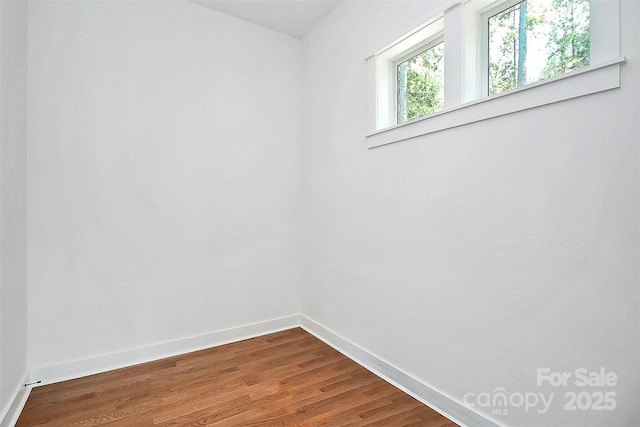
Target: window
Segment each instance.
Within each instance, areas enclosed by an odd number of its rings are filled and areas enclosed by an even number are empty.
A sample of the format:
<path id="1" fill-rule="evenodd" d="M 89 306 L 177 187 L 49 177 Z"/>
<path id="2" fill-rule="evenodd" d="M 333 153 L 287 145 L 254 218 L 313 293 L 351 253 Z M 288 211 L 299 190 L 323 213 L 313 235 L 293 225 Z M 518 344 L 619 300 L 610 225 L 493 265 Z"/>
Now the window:
<path id="1" fill-rule="evenodd" d="M 379 129 L 406 123 L 444 109 L 444 19 L 439 16 L 405 36 L 374 56 L 375 60 L 376 111 L 374 115 L 376 120 L 375 127 Z"/>
<path id="2" fill-rule="evenodd" d="M 517 3 L 509 2 L 485 14 L 487 20 L 483 42 L 488 43 L 488 54 L 486 58 L 486 70 L 488 94 L 492 95 L 590 65 L 590 33 L 589 29 L 590 5 L 589 0 L 525 0 Z"/>
<path id="3" fill-rule="evenodd" d="M 429 115 L 444 108 L 444 43 L 441 37 L 418 53 L 411 52 L 408 58 L 403 57 L 395 62 L 397 123 L 401 124 L 411 120 Z"/>
<path id="4" fill-rule="evenodd" d="M 422 26 L 366 59 L 368 80 L 367 146 L 371 148 L 455 127 L 565 100 L 620 87 L 620 67 L 626 60 L 620 53 L 620 33 L 619 0 L 461 0 Z"/>

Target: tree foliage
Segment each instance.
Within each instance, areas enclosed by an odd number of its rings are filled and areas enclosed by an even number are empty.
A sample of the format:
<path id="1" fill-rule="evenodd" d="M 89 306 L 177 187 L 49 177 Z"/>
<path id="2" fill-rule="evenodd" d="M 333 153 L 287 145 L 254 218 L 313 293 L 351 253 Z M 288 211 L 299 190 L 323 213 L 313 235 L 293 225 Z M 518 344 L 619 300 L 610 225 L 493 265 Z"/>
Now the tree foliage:
<path id="1" fill-rule="evenodd" d="M 489 93 L 494 94 L 533 82 L 589 65 L 590 38 L 589 31 L 589 0 L 525 0 L 489 18 Z M 538 48 L 530 52 L 533 43 Z"/>
<path id="2" fill-rule="evenodd" d="M 589 19 L 590 5 L 588 0 L 553 0 L 553 6 L 556 11 L 556 19 L 550 22 L 551 30 L 547 44 L 549 54 L 547 59 L 547 63 L 541 74 L 541 79 L 550 77 L 590 65 L 590 23 Z"/>
<path id="3" fill-rule="evenodd" d="M 419 54 L 398 65 L 398 124 L 433 113 L 442 109 L 444 105 L 444 43 L 441 43 Z"/>

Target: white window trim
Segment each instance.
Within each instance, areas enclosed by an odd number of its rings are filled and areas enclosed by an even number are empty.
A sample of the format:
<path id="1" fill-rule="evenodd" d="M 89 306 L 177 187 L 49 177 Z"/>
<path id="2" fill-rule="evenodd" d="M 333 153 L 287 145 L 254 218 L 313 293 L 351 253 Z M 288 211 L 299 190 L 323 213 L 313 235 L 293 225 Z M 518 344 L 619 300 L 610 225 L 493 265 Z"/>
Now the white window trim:
<path id="1" fill-rule="evenodd" d="M 393 92 L 393 105 L 389 105 L 389 111 L 393 116 L 393 123 L 398 123 L 398 87 L 398 66 L 404 62 L 427 51 L 432 48 L 444 42 L 444 32 L 440 31 L 422 42 L 411 50 L 401 53 L 398 57 L 394 58 L 389 62 L 392 69 L 390 81 L 390 88 Z"/>
<path id="2" fill-rule="evenodd" d="M 414 52 L 419 52 L 420 48 L 429 45 L 443 36 L 444 20 L 442 14 L 432 19 L 405 36 L 386 47 L 373 56 L 367 61 L 373 65 L 375 92 L 373 99 L 374 105 L 374 120 L 372 124 L 372 129 L 380 129 L 396 125 L 397 119 L 397 101 L 396 84 L 397 80 L 395 66 L 400 59 Z"/>
<path id="3" fill-rule="evenodd" d="M 620 87 L 620 66 L 627 61 L 620 53 L 619 16 L 619 0 L 591 0 L 591 61 L 593 65 L 490 96 L 479 96 L 482 84 L 480 80 L 482 59 L 478 37 L 482 37 L 482 15 L 504 1 L 471 0 L 454 5 L 436 19 L 444 19 L 445 55 L 445 109 L 433 114 L 398 125 L 378 121 L 379 106 L 377 96 L 381 78 L 375 69 L 384 61 L 389 61 L 389 57 L 381 57 L 379 53 L 367 59 L 369 91 L 368 100 L 368 120 L 366 140 L 369 149 L 484 120 Z M 390 51 L 389 46 L 380 53 Z"/>
<path id="4" fill-rule="evenodd" d="M 601 64 L 597 64 L 520 87 L 494 95 L 465 103 L 410 122 L 368 133 L 366 137 L 368 148 L 372 148 L 421 136 L 448 129 L 562 101 L 612 89 L 620 87 L 620 65 L 627 61 L 623 56 Z"/>

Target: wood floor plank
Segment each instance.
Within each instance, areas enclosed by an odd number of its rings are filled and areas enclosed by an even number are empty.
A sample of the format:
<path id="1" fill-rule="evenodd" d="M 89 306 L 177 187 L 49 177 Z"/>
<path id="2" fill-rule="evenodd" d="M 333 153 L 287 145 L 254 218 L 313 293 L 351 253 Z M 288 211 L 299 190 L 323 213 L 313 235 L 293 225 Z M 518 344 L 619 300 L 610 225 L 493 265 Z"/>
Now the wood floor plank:
<path id="1" fill-rule="evenodd" d="M 454 423 L 373 374 L 300 328 L 289 330 L 135 366 L 50 385 L 34 388 L 16 426 L 127 426 L 216 426 L 220 427 L 255 426 L 393 426 L 456 427 Z"/>

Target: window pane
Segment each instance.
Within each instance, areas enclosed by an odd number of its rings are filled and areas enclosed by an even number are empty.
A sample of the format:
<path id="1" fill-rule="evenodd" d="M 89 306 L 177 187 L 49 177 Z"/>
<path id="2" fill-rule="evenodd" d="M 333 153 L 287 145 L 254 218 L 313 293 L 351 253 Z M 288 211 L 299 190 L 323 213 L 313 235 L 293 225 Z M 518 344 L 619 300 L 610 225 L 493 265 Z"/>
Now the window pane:
<path id="1" fill-rule="evenodd" d="M 590 7 L 588 0 L 525 0 L 489 18 L 488 22 L 489 36 L 489 94 L 495 94 L 530 83 L 587 66 L 590 62 L 590 44 L 589 25 Z"/>
<path id="2" fill-rule="evenodd" d="M 433 113 L 442 109 L 444 105 L 444 41 L 396 66 L 398 79 L 397 84 L 398 93 L 397 98 L 397 120 L 398 124 Z"/>

